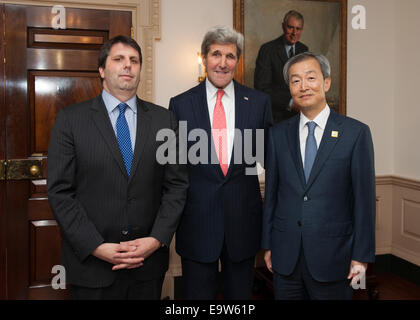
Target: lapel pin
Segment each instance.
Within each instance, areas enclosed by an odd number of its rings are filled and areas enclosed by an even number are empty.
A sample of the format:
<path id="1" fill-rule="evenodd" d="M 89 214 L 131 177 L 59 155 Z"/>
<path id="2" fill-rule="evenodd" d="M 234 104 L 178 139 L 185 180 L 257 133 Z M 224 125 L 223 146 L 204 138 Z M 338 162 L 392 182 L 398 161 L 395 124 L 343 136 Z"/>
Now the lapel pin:
<path id="1" fill-rule="evenodd" d="M 248 100 L 247 101 L 249 100 L 247 96 L 246 98 L 244 95 L 244 100 Z"/>
<path id="2" fill-rule="evenodd" d="M 338 131 L 332 131 L 331 133 L 331 137 L 336 138 L 338 138 Z"/>

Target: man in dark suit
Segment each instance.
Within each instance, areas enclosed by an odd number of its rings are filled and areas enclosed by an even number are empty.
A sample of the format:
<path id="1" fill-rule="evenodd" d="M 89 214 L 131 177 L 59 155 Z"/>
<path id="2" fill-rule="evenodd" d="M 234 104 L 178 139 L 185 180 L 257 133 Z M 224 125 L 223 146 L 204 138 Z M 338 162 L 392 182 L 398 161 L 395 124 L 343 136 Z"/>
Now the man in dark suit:
<path id="1" fill-rule="evenodd" d="M 267 266 L 274 274 L 275 298 L 280 299 L 352 299 L 352 289 L 350 285 L 355 286 L 357 281 L 362 281 L 368 264 L 375 260 L 375 178 L 373 146 L 370 131 L 368 126 L 354 119 L 334 113 L 326 103 L 325 93 L 329 90 L 331 83 L 329 61 L 323 56 L 306 52 L 291 58 L 285 66 L 284 73 L 285 80 L 289 84 L 292 97 L 301 110 L 300 114 L 273 127 L 269 133 L 267 151 L 265 201 L 263 225 L 262 247 L 266 249 L 265 260 Z"/>
<path id="2" fill-rule="evenodd" d="M 50 140 L 47 172 L 48 194 L 51 207 L 62 233 L 62 261 L 66 269 L 67 283 L 71 283 L 71 291 L 74 299 L 160 299 L 162 285 L 169 258 L 168 247 L 176 228 L 185 203 L 188 184 L 186 166 L 175 164 L 161 164 L 156 162 L 156 152 L 161 142 L 156 142 L 156 134 L 160 129 L 167 128 L 177 132 L 177 123 L 172 113 L 163 108 L 139 99 L 135 94 L 139 83 L 142 59 L 140 47 L 133 39 L 119 35 L 105 43 L 99 54 L 99 70 L 103 86 L 103 93 L 94 99 L 64 108 L 58 113 Z"/>
<path id="3" fill-rule="evenodd" d="M 267 95 L 243 86 L 232 80 L 243 48 L 243 36 L 229 27 L 217 26 L 208 31 L 203 40 L 201 50 L 207 73 L 207 79 L 199 85 L 171 99 L 170 108 L 187 127 L 188 135 L 203 132 L 199 142 L 207 146 L 197 151 L 192 141 L 188 141 L 188 171 L 190 182 L 186 206 L 176 234 L 176 249 L 182 260 L 182 268 L 186 299 L 216 299 L 218 287 L 218 266 L 221 261 L 223 284 L 223 298 L 228 299 L 250 299 L 252 294 L 254 258 L 260 247 L 262 203 L 258 178 L 255 171 L 252 175 L 249 169 L 256 166 L 256 159 L 249 159 L 249 154 L 255 155 L 259 146 L 264 146 L 264 130 L 270 126 L 272 121 L 269 98 Z M 258 161 L 263 162 L 264 150 L 256 155 Z M 198 163 L 192 158 L 197 152 L 202 161 Z M 253 140 L 246 139 L 247 128 Z"/>
<path id="4" fill-rule="evenodd" d="M 282 23 L 283 35 L 276 39 L 262 45 L 258 54 L 254 76 L 254 88 L 270 95 L 271 100 L 274 123 L 278 123 L 298 113 L 294 108 L 290 93 L 287 85 L 284 81 L 283 74 L 283 68 L 288 59 L 292 56 L 300 53 L 308 51 L 308 47 L 299 41 L 303 29 L 304 21 L 303 16 L 297 11 L 291 10 L 285 16 Z"/>

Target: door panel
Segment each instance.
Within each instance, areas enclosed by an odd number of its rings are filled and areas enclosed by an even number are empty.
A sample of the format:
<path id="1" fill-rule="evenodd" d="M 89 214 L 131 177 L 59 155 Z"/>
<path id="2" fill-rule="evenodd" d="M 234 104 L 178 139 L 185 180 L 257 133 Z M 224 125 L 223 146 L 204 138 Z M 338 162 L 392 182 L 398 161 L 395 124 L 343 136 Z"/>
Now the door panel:
<path id="1" fill-rule="evenodd" d="M 97 72 L 85 73 L 87 72 L 71 72 L 31 71 L 29 75 L 29 94 L 31 105 L 31 122 L 32 126 L 31 135 L 33 138 L 31 152 L 33 154 L 47 154 L 49 138 L 57 114 L 60 109 L 76 101 L 82 101 L 87 100 L 100 94 L 102 89 L 99 77 Z"/>
<path id="2" fill-rule="evenodd" d="M 54 16 L 51 12 L 52 7 L 43 7 L 5 4 L 0 7 L 2 14 L 0 33 L 3 38 L 0 55 L 6 59 L 0 68 L 2 75 L 0 82 L 0 119 L 2 126 L 0 130 L 0 159 L 37 159 L 42 160 L 41 170 L 42 174 L 38 180 L 0 180 L 0 290 L 0 298 L 19 299 L 48 299 L 69 298 L 68 290 L 53 290 L 51 285 L 53 265 L 60 265 L 61 247 L 61 236 L 49 206 L 46 191 L 45 171 L 49 138 L 54 121 L 58 111 L 67 105 L 90 99 L 98 95 L 102 90 L 97 67 L 97 58 L 100 46 L 108 39 L 120 34 L 131 36 L 131 12 L 66 8 L 66 29 L 55 30 L 50 25 Z M 5 170 L 11 170 L 9 165 Z"/>

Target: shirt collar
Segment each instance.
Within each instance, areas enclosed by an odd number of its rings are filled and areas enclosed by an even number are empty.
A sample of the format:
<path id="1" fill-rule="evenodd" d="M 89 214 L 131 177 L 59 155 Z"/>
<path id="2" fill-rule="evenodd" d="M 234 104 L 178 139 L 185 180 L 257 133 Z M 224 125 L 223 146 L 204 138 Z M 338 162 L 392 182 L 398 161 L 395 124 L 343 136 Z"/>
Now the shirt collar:
<path id="1" fill-rule="evenodd" d="M 295 47 L 295 44 L 291 45 L 290 45 L 286 42 L 285 37 L 283 40 L 287 56 L 288 56 L 289 52 L 291 47 L 293 47 L 293 50 L 296 55 Z"/>
<path id="2" fill-rule="evenodd" d="M 330 108 L 327 103 L 326 105 L 323 109 L 312 121 L 313 121 L 323 130 L 325 129 L 328 118 L 330 114 Z M 307 122 L 311 121 L 301 112 L 300 113 L 300 123 L 299 125 L 300 131 L 304 128 Z"/>
<path id="3" fill-rule="evenodd" d="M 295 49 L 295 45 L 291 45 L 285 44 L 286 51 L 289 52 L 291 47 L 293 47 Z M 295 50 L 293 51 L 295 52 Z"/>
<path id="4" fill-rule="evenodd" d="M 117 107 L 121 102 L 104 89 L 103 89 L 102 93 L 102 97 L 106 107 L 108 113 L 112 113 Z M 130 98 L 130 99 L 125 102 L 133 112 L 135 115 L 137 112 L 137 98 L 135 94 Z"/>
<path id="5" fill-rule="evenodd" d="M 216 96 L 219 89 L 217 88 L 206 78 L 206 87 L 207 93 L 209 98 Z M 225 95 L 229 98 L 233 98 L 234 96 L 234 84 L 233 79 L 223 90 L 225 91 Z"/>

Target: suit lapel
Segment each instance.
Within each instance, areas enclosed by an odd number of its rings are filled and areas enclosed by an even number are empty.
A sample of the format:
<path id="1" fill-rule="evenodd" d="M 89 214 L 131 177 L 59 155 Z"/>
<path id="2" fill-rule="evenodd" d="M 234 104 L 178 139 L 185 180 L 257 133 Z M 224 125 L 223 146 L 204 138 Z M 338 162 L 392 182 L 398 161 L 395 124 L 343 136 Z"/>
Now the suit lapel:
<path id="1" fill-rule="evenodd" d="M 214 170 L 214 174 L 222 178 L 224 176 L 219 164 L 213 164 L 211 159 L 217 159 L 215 147 L 212 138 L 211 126 L 209 113 L 206 92 L 206 86 L 204 80 L 200 85 L 196 87 L 197 89 L 191 97 L 192 101 L 193 111 L 196 123 L 198 124 L 198 128 L 205 130 L 208 138 L 208 163 L 210 164 L 211 170 Z"/>
<path id="2" fill-rule="evenodd" d="M 123 174 L 128 178 L 121 152 L 116 138 L 114 128 L 113 130 L 112 125 L 104 103 L 101 96 L 98 96 L 93 102 L 92 106 L 91 106 L 93 122 L 94 122 L 102 136 L 110 151 L 113 156 L 118 164 Z"/>
<path id="3" fill-rule="evenodd" d="M 211 136 L 211 126 L 209 114 L 206 94 L 206 90 L 205 81 L 203 81 L 200 85 L 195 88 L 197 89 L 192 96 L 192 103 L 194 116 L 196 121 L 199 125 L 199 127 L 205 130 L 207 134 Z"/>
<path id="4" fill-rule="evenodd" d="M 289 127 L 287 132 L 289 147 L 292 157 L 294 163 L 301 183 L 304 188 L 305 185 L 305 178 L 303 169 L 302 160 L 300 149 L 299 131 L 299 127 L 300 115 L 294 117 L 289 120 Z"/>
<path id="5" fill-rule="evenodd" d="M 295 54 L 299 54 L 305 52 L 306 50 L 305 51 L 305 47 L 301 42 L 297 42 L 295 45 Z"/>
<path id="6" fill-rule="evenodd" d="M 148 109 L 145 103 L 137 97 L 137 121 L 136 140 L 131 170 L 130 179 L 133 177 L 137 168 L 142 154 L 143 154 L 144 148 L 149 138 L 150 134 L 150 128 L 151 118 L 149 114 L 147 113 Z"/>
<path id="7" fill-rule="evenodd" d="M 249 98 L 244 87 L 235 81 L 234 80 L 235 103 L 235 119 L 234 128 L 240 130 L 243 136 L 237 136 L 235 132 L 230 161 L 226 178 L 230 178 L 229 177 L 234 167 L 235 159 L 235 145 L 242 145 L 242 150 L 244 147 L 243 143 L 244 141 L 244 130 L 248 122 L 249 115 L 252 113 L 250 109 L 251 105 L 250 104 Z M 244 153 L 244 149 L 242 152 L 241 156 L 243 159 Z M 244 162 L 244 159 L 241 160 Z"/>
<path id="8" fill-rule="evenodd" d="M 306 188 L 308 189 L 312 184 L 318 175 L 322 168 L 325 162 L 329 157 L 336 144 L 340 138 L 343 132 L 341 125 L 341 120 L 339 116 L 336 112 L 331 109 L 330 113 L 323 135 L 312 169 L 308 181 Z M 332 137 L 332 131 L 338 132 L 338 137 Z"/>
<path id="9" fill-rule="evenodd" d="M 278 47 L 277 53 L 279 57 L 279 58 L 282 62 L 282 65 L 284 65 L 287 61 L 289 59 L 286 52 L 284 43 L 283 36 L 282 36 L 278 38 L 278 42 L 277 49 Z"/>

